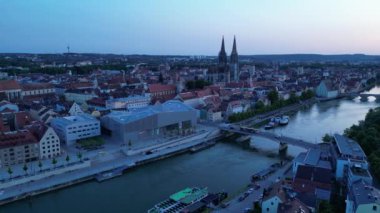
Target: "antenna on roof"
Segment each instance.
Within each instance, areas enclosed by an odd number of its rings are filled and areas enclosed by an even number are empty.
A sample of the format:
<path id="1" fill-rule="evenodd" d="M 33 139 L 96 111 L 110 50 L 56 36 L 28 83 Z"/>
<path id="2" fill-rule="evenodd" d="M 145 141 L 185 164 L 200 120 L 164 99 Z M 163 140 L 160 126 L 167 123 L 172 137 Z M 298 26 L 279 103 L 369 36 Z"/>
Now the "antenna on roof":
<path id="1" fill-rule="evenodd" d="M 70 51 L 70 45 L 67 45 L 67 52 L 69 55 Z"/>

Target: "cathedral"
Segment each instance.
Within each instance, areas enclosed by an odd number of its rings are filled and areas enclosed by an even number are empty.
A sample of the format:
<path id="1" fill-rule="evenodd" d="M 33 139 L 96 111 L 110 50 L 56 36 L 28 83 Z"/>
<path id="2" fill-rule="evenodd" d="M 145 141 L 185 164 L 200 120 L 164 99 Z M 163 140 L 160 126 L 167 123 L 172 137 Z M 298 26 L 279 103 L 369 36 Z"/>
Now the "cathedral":
<path id="1" fill-rule="evenodd" d="M 228 83 L 232 81 L 236 81 L 235 82 L 239 81 L 239 71 L 238 56 L 236 44 L 236 39 L 234 36 L 232 52 L 231 51 L 230 60 L 228 63 L 228 58 L 225 50 L 224 37 L 223 37 L 220 51 L 218 55 L 218 64 L 215 66 L 210 67 L 208 71 L 207 78 L 208 81 L 214 83 Z"/>

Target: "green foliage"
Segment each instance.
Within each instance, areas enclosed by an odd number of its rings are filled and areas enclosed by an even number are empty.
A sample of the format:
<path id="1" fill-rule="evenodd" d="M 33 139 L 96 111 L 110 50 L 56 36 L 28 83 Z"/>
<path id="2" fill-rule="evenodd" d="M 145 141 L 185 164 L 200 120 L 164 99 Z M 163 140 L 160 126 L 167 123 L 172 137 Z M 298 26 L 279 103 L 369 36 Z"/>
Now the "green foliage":
<path id="1" fill-rule="evenodd" d="M 291 103 L 295 103 L 299 102 L 300 98 L 294 93 L 296 92 L 291 92 L 290 95 L 289 99 L 287 100 L 291 105 Z"/>
<path id="2" fill-rule="evenodd" d="M 93 138 L 88 138 L 79 140 L 77 143 L 82 147 L 85 149 L 89 149 L 96 148 L 104 144 L 104 142 L 103 138 L 99 137 L 91 137 Z"/>
<path id="3" fill-rule="evenodd" d="M 40 172 L 41 170 L 43 165 L 41 161 L 39 161 L 38 166 L 40 168 Z"/>
<path id="4" fill-rule="evenodd" d="M 360 145 L 368 157 L 369 163 L 370 163 L 372 172 L 377 179 L 380 179 L 380 107 L 375 109 L 371 109 L 367 114 L 364 121 L 359 122 L 359 124 L 351 126 L 350 128 L 345 130 L 345 135 L 357 141 Z"/>
<path id="5" fill-rule="evenodd" d="M 26 174 L 28 169 L 28 168 L 26 164 L 24 164 L 23 169 Z"/>
<path id="6" fill-rule="evenodd" d="M 329 134 L 326 134 L 322 137 L 322 141 L 326 143 L 331 142 L 332 138 Z"/>
<path id="7" fill-rule="evenodd" d="M 317 212 L 324 213 L 335 213 L 334 208 L 330 203 L 326 201 L 322 201 L 319 206 L 319 211 Z"/>
<path id="8" fill-rule="evenodd" d="M 279 99 L 279 96 L 277 91 L 275 90 L 271 90 L 268 94 L 267 96 L 271 103 L 271 104 L 275 104 Z"/>
<path id="9" fill-rule="evenodd" d="M 10 176 L 13 174 L 13 169 L 12 171 L 11 167 L 8 167 L 7 171 Z"/>
<path id="10" fill-rule="evenodd" d="M 80 161 L 82 158 L 83 157 L 81 152 L 79 152 L 78 151 L 77 156 Z"/>
<path id="11" fill-rule="evenodd" d="M 259 101 L 255 104 L 254 109 L 257 110 L 263 110 L 265 107 L 264 103 L 261 101 Z"/>
<path id="12" fill-rule="evenodd" d="M 191 81 L 191 80 L 186 82 L 186 87 L 188 90 L 197 89 L 202 89 L 206 86 L 209 86 L 210 84 L 210 83 L 204 80 L 200 79 L 200 80 Z"/>
<path id="13" fill-rule="evenodd" d="M 289 99 L 285 101 L 282 99 L 278 99 L 278 94 L 277 92 L 273 90 L 268 94 L 268 98 L 269 100 L 269 96 L 273 96 L 272 98 L 273 100 L 277 99 L 276 101 L 274 102 L 269 106 L 265 106 L 263 102 L 262 101 L 258 101 L 253 108 L 245 112 L 237 113 L 236 113 L 228 117 L 229 122 L 236 122 L 244 120 L 254 116 L 260 114 L 271 111 L 276 110 L 283 107 L 294 104 L 299 102 L 300 98 L 296 96 L 296 94 L 295 93 L 291 93 Z M 305 94 L 303 100 L 305 100 L 310 99 L 306 97 L 310 97 L 311 98 L 315 96 L 312 90 L 305 92 Z"/>
<path id="14" fill-rule="evenodd" d="M 57 163 L 57 161 L 54 157 L 52 160 L 52 164 L 55 166 Z"/>
<path id="15" fill-rule="evenodd" d="M 315 95 L 314 91 L 310 90 L 306 90 L 308 91 L 303 91 L 300 97 L 300 100 L 304 100 L 302 101 L 307 100 L 313 98 Z"/>
<path id="16" fill-rule="evenodd" d="M 164 79 L 162 73 L 160 73 L 159 76 L 159 82 L 162 83 L 163 83 Z"/>

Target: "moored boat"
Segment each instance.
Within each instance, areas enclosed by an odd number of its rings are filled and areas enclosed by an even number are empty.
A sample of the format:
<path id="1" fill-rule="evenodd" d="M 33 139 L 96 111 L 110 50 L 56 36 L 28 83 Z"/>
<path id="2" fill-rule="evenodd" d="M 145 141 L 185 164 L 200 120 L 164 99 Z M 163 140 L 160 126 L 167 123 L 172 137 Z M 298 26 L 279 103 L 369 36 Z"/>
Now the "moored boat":
<path id="1" fill-rule="evenodd" d="M 289 116 L 282 116 L 279 123 L 281 125 L 287 125 L 289 121 Z"/>
<path id="2" fill-rule="evenodd" d="M 186 188 L 172 195 L 167 199 L 157 204 L 152 208 L 148 210 L 148 213 L 159 213 L 180 212 L 187 207 L 200 201 L 204 198 L 209 195 L 208 190 L 205 186 L 205 188 L 199 188 L 196 187 L 192 188 Z"/>

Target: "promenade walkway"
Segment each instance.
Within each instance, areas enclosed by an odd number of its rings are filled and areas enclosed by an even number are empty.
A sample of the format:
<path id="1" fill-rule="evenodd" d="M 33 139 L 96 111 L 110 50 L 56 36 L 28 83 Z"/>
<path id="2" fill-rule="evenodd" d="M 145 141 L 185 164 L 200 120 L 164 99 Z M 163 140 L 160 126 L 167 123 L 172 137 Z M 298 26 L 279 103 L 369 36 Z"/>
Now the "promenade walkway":
<path id="1" fill-rule="evenodd" d="M 111 150 L 96 157 L 94 156 L 87 160 L 91 162 L 91 166 L 57 175 L 46 176 L 45 178 L 5 188 L 0 189 L 0 205 L 4 203 L 19 199 L 25 197 L 48 191 L 58 187 L 68 185 L 85 180 L 94 178 L 96 174 L 106 171 L 112 170 L 121 167 L 134 167 L 134 166 L 147 161 L 157 159 L 175 153 L 179 151 L 186 150 L 192 147 L 219 136 L 219 130 L 216 129 L 212 132 L 204 132 L 180 141 L 173 141 L 173 143 L 169 144 L 165 147 L 161 147 L 155 150 L 150 154 L 141 153 L 134 155 L 126 155 L 125 152 L 127 148 L 120 148 L 111 152 Z"/>

